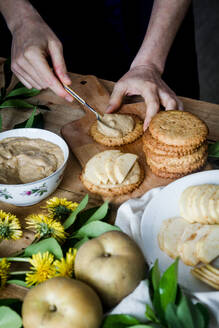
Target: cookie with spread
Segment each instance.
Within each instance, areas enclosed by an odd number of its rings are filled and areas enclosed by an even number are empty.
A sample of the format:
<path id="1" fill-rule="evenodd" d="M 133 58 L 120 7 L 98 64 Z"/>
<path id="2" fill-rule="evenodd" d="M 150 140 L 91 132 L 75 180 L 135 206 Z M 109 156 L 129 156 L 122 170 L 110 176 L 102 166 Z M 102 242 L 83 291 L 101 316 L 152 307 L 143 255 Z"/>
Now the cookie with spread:
<path id="1" fill-rule="evenodd" d="M 81 177 L 81 181 L 89 191 L 106 196 L 109 196 L 125 194 L 131 192 L 135 189 L 140 185 L 144 178 L 144 171 L 140 165 L 136 154 L 128 153 L 124 153 L 119 150 L 108 150 L 97 154 L 90 159 L 85 166 L 82 172 Z"/>
<path id="2" fill-rule="evenodd" d="M 104 114 L 101 120 L 95 121 L 92 125 L 90 131 L 91 135 L 95 141 L 106 146 L 119 146 L 134 142 L 137 139 L 142 136 L 143 132 L 143 122 L 137 115 L 131 114 Z"/>

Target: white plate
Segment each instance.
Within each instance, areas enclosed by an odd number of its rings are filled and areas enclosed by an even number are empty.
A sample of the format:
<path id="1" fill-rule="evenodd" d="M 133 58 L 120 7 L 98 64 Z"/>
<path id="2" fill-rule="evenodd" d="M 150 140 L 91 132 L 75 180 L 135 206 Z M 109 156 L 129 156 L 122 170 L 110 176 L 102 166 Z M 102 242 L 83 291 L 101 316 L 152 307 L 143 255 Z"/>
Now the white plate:
<path id="1" fill-rule="evenodd" d="M 173 182 L 168 185 L 163 189 L 153 198 L 144 211 L 141 223 L 141 235 L 143 243 L 143 253 L 149 265 L 152 265 L 158 258 L 160 270 L 164 272 L 167 268 L 174 260 L 161 251 L 158 244 L 157 238 L 161 225 L 162 221 L 172 217 L 179 216 L 179 198 L 184 189 L 192 185 L 209 184 L 219 184 L 219 170 L 209 170 L 211 171 L 206 171 L 189 175 Z M 212 288 L 201 282 L 190 274 L 191 267 L 186 265 L 179 261 L 179 265 L 178 280 L 181 286 L 193 292 L 212 291 Z"/>

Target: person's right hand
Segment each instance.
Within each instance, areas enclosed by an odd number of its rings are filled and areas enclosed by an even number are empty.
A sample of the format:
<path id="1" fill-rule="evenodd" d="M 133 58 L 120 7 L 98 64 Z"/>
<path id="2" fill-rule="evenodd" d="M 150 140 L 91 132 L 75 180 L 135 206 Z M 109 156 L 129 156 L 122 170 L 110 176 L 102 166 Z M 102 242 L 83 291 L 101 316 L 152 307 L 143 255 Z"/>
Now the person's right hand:
<path id="1" fill-rule="evenodd" d="M 70 84 L 71 81 L 68 75 L 63 55 L 63 51 L 62 44 L 52 31 L 40 16 L 32 16 L 27 18 L 14 28 L 12 32 L 13 40 L 12 38 L 11 69 L 21 82 L 29 89 L 33 87 L 39 90 L 47 88 L 50 88 L 53 92 L 69 101 L 74 99 L 66 92 L 61 83 Z M 50 68 L 47 60 L 48 56 L 51 58 L 54 71 Z"/>

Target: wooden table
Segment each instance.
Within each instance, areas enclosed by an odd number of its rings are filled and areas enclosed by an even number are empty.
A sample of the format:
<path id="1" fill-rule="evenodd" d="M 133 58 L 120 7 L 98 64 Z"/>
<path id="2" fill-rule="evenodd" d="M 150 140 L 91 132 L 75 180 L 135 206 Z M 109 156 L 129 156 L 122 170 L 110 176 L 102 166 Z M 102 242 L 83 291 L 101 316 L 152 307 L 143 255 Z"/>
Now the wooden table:
<path id="1" fill-rule="evenodd" d="M 71 104 L 62 99 L 54 94 L 49 90 L 44 90 L 36 97 L 29 100 L 36 104 L 39 102 L 48 106 L 52 111 L 44 111 L 45 125 L 45 129 L 52 131 L 59 134 L 61 127 L 71 121 L 78 119 L 83 116 L 83 110 L 80 104 L 76 100 Z M 81 171 L 81 167 L 71 152 L 63 180 L 59 187 L 52 196 L 65 197 L 70 200 L 79 202 L 88 192 L 81 183 L 79 179 L 79 175 Z M 206 122 L 210 130 L 209 137 L 210 140 L 219 140 L 219 105 L 209 103 L 186 98 L 181 98 L 184 104 L 185 109 L 187 109 L 192 113 L 196 114 Z M 2 110 L 3 126 L 5 130 L 10 129 L 17 123 L 24 121 L 30 114 L 30 110 L 19 110 L 10 108 Z M 0 257 L 7 256 L 13 253 L 15 249 L 26 247 L 33 241 L 33 234 L 24 230 L 24 234 L 21 240 L 14 242 L 2 242 L 0 245 Z M 18 216 L 21 221 L 30 213 L 36 213 L 40 211 L 40 207 L 45 201 L 29 207 L 18 207 L 0 202 L 0 209 L 11 212 Z M 7 297 L 17 297 L 22 299 L 27 291 L 24 288 L 10 285 L 0 292 L 0 298 Z M 102 201 L 101 197 L 89 193 L 89 207 L 101 205 Z M 109 81 L 101 80 L 106 89 L 111 93 L 115 83 Z M 111 208 L 111 215 L 110 222 L 114 223 L 117 207 L 116 205 Z M 2 67 L 3 60 L 0 59 L 0 88 L 4 82 Z M 143 101 L 141 97 L 135 97 L 124 99 L 128 102 L 136 102 Z M 70 75 L 74 86 L 74 80 L 80 76 L 83 81 L 84 77 L 70 72 Z"/>

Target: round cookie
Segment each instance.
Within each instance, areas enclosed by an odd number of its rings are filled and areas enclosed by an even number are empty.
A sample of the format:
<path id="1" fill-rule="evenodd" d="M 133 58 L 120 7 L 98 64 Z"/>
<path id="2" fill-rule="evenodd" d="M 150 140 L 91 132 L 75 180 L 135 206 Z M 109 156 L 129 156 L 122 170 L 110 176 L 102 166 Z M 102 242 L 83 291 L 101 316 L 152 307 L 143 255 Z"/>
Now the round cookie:
<path id="1" fill-rule="evenodd" d="M 169 145 L 180 147 L 198 147 L 206 138 L 208 133 L 208 129 L 205 123 L 200 119 L 196 116 L 188 112 L 176 110 L 170 110 L 168 111 L 161 111 L 154 116 L 149 126 L 149 130 L 153 138 L 154 138 L 160 142 Z"/>
<path id="2" fill-rule="evenodd" d="M 142 136 L 143 132 L 143 122 L 137 115 L 133 114 L 127 114 L 129 115 L 134 119 L 135 125 L 133 131 L 122 137 L 110 137 L 106 136 L 99 131 L 97 125 L 97 121 L 94 122 L 91 127 L 90 132 L 91 135 L 95 141 L 106 146 L 119 146 L 131 143 L 133 142 Z M 120 114 L 123 115 L 128 115 L 126 114 Z"/>
<path id="3" fill-rule="evenodd" d="M 188 169 L 201 160 L 206 157 L 207 153 L 207 143 L 203 143 L 196 151 L 191 154 L 186 155 L 178 157 L 179 156 L 166 156 L 158 155 L 155 153 L 147 149 L 144 149 L 147 158 L 149 157 L 156 165 L 158 167 L 162 170 L 168 170 L 169 172 L 173 171 L 181 174 L 188 170 Z"/>
<path id="4" fill-rule="evenodd" d="M 84 170 L 83 170 L 81 175 L 80 178 L 85 187 L 91 192 L 94 193 L 109 197 L 117 195 L 121 195 L 129 193 L 133 191 L 143 182 L 144 178 L 144 171 L 140 164 L 139 166 L 140 168 L 140 172 L 139 181 L 135 183 L 118 187 L 108 188 L 103 188 L 90 182 L 84 178 Z"/>
<path id="5" fill-rule="evenodd" d="M 130 192 L 137 188 L 144 179 L 144 171 L 139 163 L 137 155 L 132 153 L 124 153 L 119 150 L 111 149 L 98 153 L 89 159 L 84 168 L 80 177 L 82 182 L 88 190 L 94 193 L 100 194 L 105 196 L 109 196 L 125 194 Z"/>
<path id="6" fill-rule="evenodd" d="M 186 147 L 169 145 L 159 142 L 157 139 L 153 138 L 149 130 L 150 129 L 147 129 L 142 138 L 144 148 L 149 150 L 153 152 L 158 155 L 169 156 L 180 156 L 190 154 L 195 150 L 197 149 L 197 146 L 190 146 Z"/>
<path id="7" fill-rule="evenodd" d="M 206 163 L 207 159 L 207 155 L 200 160 L 186 168 L 185 167 L 182 173 L 181 174 L 177 168 L 176 167 L 174 172 L 174 168 L 170 171 L 168 171 L 168 167 L 166 170 L 163 168 L 158 167 L 156 162 L 155 162 L 148 157 L 147 160 L 147 162 L 150 168 L 154 174 L 163 178 L 167 178 L 176 179 L 180 178 L 186 175 L 200 170 Z"/>

